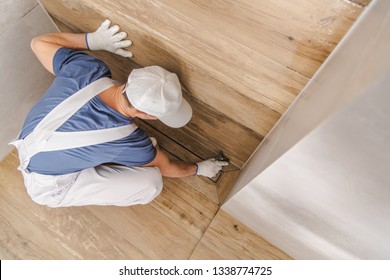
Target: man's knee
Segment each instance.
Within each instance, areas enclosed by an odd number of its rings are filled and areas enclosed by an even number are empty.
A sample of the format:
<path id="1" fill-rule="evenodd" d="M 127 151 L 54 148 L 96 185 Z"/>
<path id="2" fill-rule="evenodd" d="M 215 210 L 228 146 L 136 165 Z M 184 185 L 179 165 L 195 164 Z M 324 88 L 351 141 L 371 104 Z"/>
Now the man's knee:
<path id="1" fill-rule="evenodd" d="M 114 177 L 116 178 L 111 183 L 121 194 L 123 200 L 114 203 L 114 205 L 122 206 L 126 206 L 140 204 L 145 204 L 149 203 L 161 193 L 163 187 L 163 183 L 162 176 L 160 170 L 156 167 L 135 167 L 130 170 L 121 170 L 125 172 L 118 172 L 122 175 Z"/>
<path id="2" fill-rule="evenodd" d="M 139 204 L 146 204 L 150 202 L 160 194 L 163 188 L 163 181 L 162 176 L 160 170 L 156 167 L 147 167 L 141 169 L 147 169 L 147 170 L 140 179 L 140 184 L 144 186 L 144 198 L 142 202 Z"/>

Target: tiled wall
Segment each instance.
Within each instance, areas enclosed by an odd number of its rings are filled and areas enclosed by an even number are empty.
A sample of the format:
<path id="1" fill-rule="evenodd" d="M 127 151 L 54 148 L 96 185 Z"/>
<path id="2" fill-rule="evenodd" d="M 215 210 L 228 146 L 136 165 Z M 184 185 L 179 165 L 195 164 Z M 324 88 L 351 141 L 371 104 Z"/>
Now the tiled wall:
<path id="1" fill-rule="evenodd" d="M 353 259 L 377 259 L 390 257 L 389 235 L 390 231 L 389 215 L 390 183 L 388 174 L 390 163 L 389 137 L 390 125 L 389 109 L 390 53 L 390 2 L 386 0 L 377 0 L 372 2 L 335 51 L 327 60 L 253 156 L 243 171 L 230 198 L 223 209 L 256 231 L 262 236 L 294 258 L 301 259 Z"/>

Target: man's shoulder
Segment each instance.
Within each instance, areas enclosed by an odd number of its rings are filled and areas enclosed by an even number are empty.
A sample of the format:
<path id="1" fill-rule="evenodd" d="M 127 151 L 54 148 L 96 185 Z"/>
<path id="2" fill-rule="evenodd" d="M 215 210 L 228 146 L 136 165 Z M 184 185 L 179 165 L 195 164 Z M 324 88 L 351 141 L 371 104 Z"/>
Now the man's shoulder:
<path id="1" fill-rule="evenodd" d="M 54 71 L 56 75 L 60 74 L 62 70 L 71 70 L 70 68 L 74 67 L 81 71 L 85 68 L 84 70 L 87 72 L 94 68 L 99 68 L 100 72 L 105 73 L 101 76 L 106 76 L 110 77 L 111 75 L 110 71 L 107 65 L 103 61 L 96 57 L 79 50 L 75 50 L 66 48 L 61 48 L 57 50 L 57 51 L 53 59 L 53 65 Z"/>

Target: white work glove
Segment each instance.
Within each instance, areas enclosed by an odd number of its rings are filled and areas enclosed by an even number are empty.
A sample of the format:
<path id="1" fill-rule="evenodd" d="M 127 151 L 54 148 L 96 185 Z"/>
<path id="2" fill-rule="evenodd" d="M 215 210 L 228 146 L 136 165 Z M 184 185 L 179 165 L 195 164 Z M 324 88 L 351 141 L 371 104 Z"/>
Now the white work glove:
<path id="1" fill-rule="evenodd" d="M 224 161 L 217 161 L 216 159 L 212 158 L 201 162 L 197 162 L 197 170 L 196 175 L 200 175 L 205 176 L 211 178 L 216 176 L 218 172 L 222 169 L 223 166 L 227 166 L 228 164 L 228 162 Z"/>
<path id="2" fill-rule="evenodd" d="M 121 32 L 117 33 L 120 28 L 117 24 L 109 28 L 111 21 L 106 19 L 96 31 L 92 33 L 87 33 L 86 38 L 87 46 L 89 50 L 104 50 L 120 55 L 124 57 L 131 57 L 134 55 L 129 51 L 122 49 L 129 46 L 133 43 L 129 40 L 123 40 L 127 36 L 126 32 Z"/>

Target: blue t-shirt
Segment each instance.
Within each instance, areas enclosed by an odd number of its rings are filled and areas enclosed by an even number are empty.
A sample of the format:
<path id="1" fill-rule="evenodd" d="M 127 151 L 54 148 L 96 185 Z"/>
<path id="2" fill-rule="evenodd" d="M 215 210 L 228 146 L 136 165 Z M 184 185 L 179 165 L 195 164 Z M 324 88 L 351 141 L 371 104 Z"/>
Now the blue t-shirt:
<path id="1" fill-rule="evenodd" d="M 130 135 L 118 140 L 106 143 L 84 147 L 56 151 L 40 152 L 31 158 L 28 171 L 49 175 L 59 175 L 66 174 L 108 163 L 112 163 L 129 166 L 140 166 L 150 162 L 156 157 L 156 150 L 153 146 L 150 139 L 143 130 L 139 128 Z M 53 108 L 68 97 L 97 79 L 104 77 L 111 77 L 110 71 L 104 63 L 96 58 L 82 52 L 64 48 L 60 48 L 56 53 L 53 59 L 53 67 L 56 77 L 51 85 L 36 105 L 30 111 L 25 121 L 20 135 L 21 139 L 25 138 Z M 92 130 L 116 127 L 131 124 L 132 120 L 109 107 L 97 95 L 82 107 L 57 130 L 63 132 Z"/>

